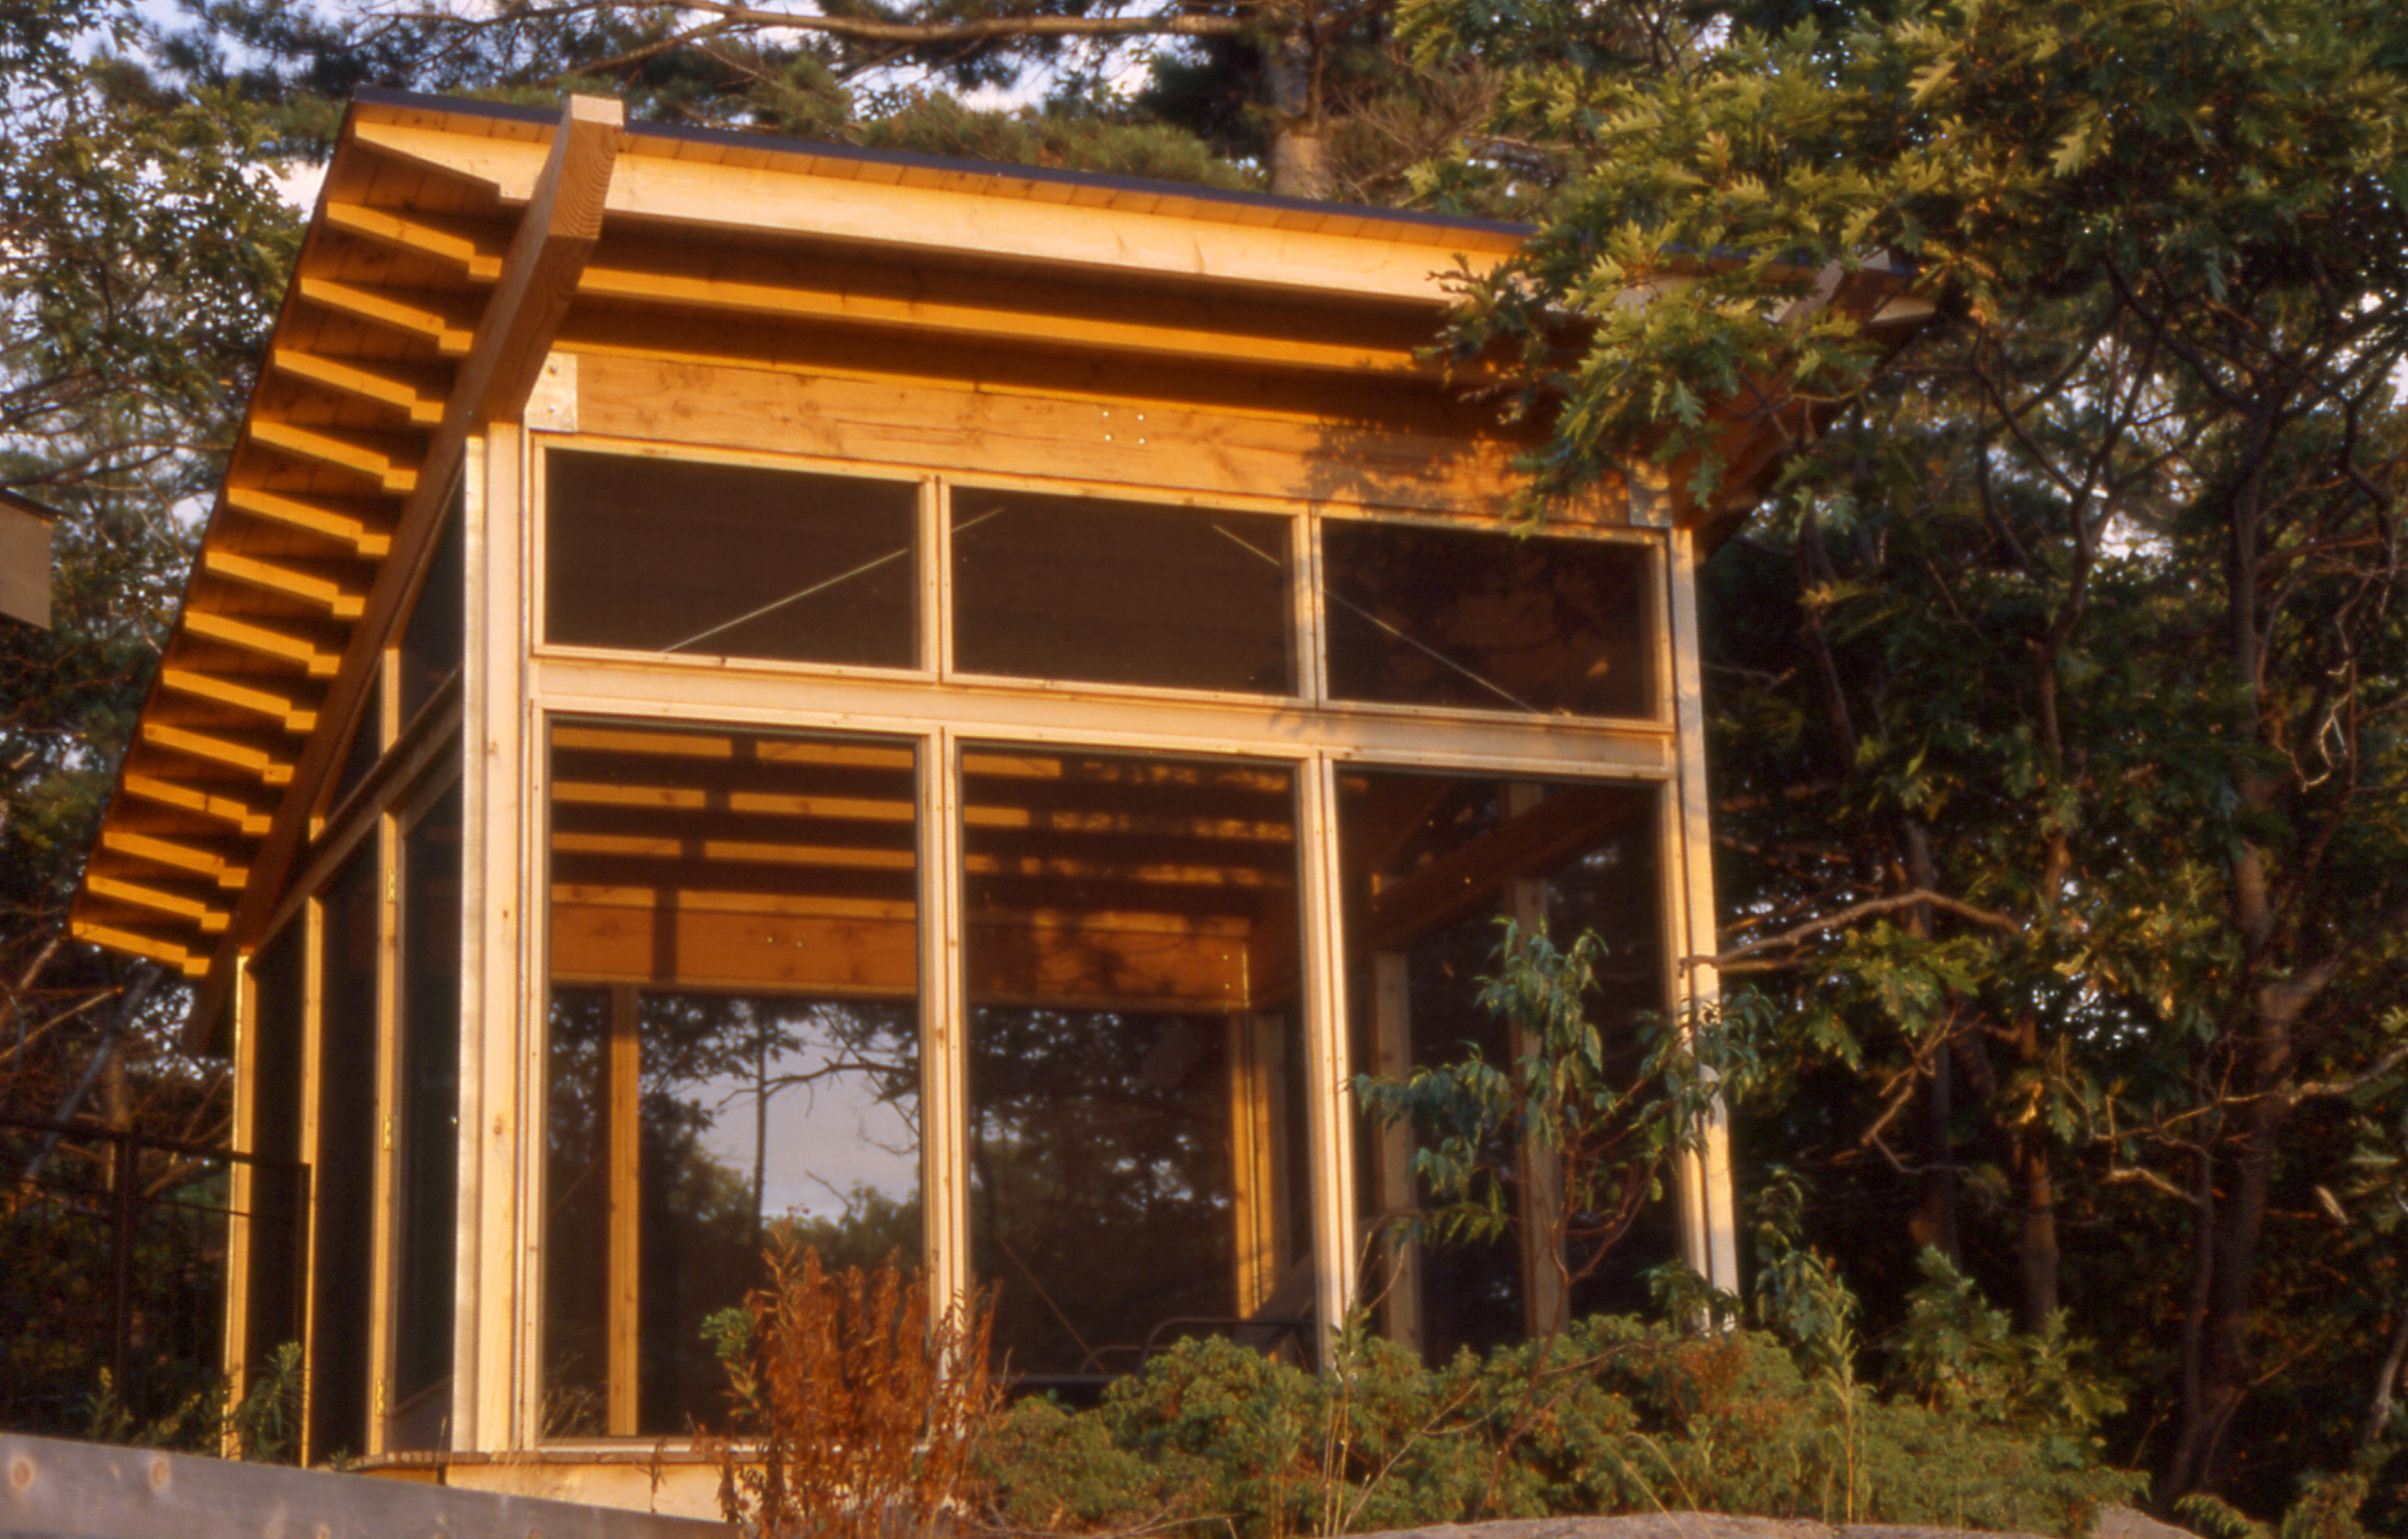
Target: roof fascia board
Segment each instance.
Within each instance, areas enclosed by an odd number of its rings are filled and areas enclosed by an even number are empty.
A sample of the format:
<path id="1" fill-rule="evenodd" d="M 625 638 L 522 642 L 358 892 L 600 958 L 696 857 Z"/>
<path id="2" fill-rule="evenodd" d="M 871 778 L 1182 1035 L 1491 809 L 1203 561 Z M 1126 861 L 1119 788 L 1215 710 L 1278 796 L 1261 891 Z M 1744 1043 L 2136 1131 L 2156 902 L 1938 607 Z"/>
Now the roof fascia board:
<path id="1" fill-rule="evenodd" d="M 609 192 L 608 212 L 698 230 L 765 232 L 891 249 L 987 255 L 1083 273 L 1180 276 L 1267 290 L 1442 304 L 1451 298 L 1447 278 L 1464 265 L 1482 273 L 1518 248 L 1523 232 L 1514 225 L 1384 215 L 1367 209 L 1269 206 L 1171 187 L 1139 189 L 1071 178 L 1065 184 L 1143 196 L 1154 205 L 1142 211 L 1030 196 L 1060 179 L 1027 171 L 929 162 L 946 186 L 859 177 L 860 165 L 806 145 L 738 136 L 718 136 L 749 152 L 742 165 L 680 156 L 688 137 L 630 129 Z M 352 142 L 488 187 L 506 204 L 531 197 L 546 153 L 542 142 L 474 132 L 475 117 L 439 126 L 423 107 L 404 120 L 362 111 L 352 125 Z M 1344 222 L 1354 233 L 1308 227 L 1314 220 Z"/>

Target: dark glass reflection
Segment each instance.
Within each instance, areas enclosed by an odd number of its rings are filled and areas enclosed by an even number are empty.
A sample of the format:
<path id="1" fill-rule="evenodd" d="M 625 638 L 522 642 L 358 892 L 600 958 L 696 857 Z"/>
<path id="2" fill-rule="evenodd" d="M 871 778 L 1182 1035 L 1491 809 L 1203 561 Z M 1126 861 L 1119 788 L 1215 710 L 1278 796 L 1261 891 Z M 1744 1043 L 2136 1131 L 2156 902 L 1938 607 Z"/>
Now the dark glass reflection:
<path id="1" fill-rule="evenodd" d="M 371 1371 L 369 1346 L 378 1123 L 378 972 L 380 923 L 376 848 L 371 841 L 342 868 L 321 901 L 321 988 L 313 1241 L 315 1308 L 308 1358 L 309 1454 L 315 1460 L 366 1451 Z"/>
<path id="2" fill-rule="evenodd" d="M 953 493 L 954 658 L 960 670 L 1021 677 L 1282 694 L 1294 691 L 1289 596 L 1290 520 L 1276 516 L 956 486 Z"/>
<path id="3" fill-rule="evenodd" d="M 554 989 L 550 1027 L 545 1317 L 546 1433 L 552 1436 L 674 1433 L 724 1415 L 726 1376 L 706 1337 L 706 1321 L 760 1285 L 768 1225 L 792 1222 L 830 1267 L 875 1264 L 892 1253 L 916 1265 L 922 1244 L 917 1168 L 917 1016 L 911 1006 L 564 987 Z M 633 1224 L 614 1230 L 615 1199 Z"/>
<path id="4" fill-rule="evenodd" d="M 465 645 L 465 591 L 463 514 L 456 497 L 430 558 L 429 567 L 401 639 L 397 660 L 399 720 L 405 727 L 459 667 Z"/>
<path id="5" fill-rule="evenodd" d="M 1353 1011 L 1353 1057 L 1358 1068 L 1395 1077 L 1478 1056 L 1491 1064 L 1510 1064 L 1516 1049 L 1508 1024 L 1477 1004 L 1481 980 L 1496 972 L 1501 917 L 1544 931 L 1560 945 L 1593 928 L 1610 948 L 1589 1007 L 1611 1055 L 1636 1075 L 1638 1016 L 1663 1008 L 1666 984 L 1651 792 L 1636 788 L 1368 771 L 1341 779 L 1345 939 Z M 1382 1295 L 1382 1328 L 1441 1362 L 1465 1346 L 1479 1351 L 1546 1326 L 1545 1256 L 1527 1235 L 1485 1243 L 1404 1245 L 1404 1230 L 1426 1198 L 1407 1169 L 1415 1144 L 1410 1130 L 1365 1122 L 1358 1129 L 1358 1207 L 1364 1233 L 1389 1235 L 1372 1290 Z M 1577 1282 L 1567 1307 L 1576 1316 L 1646 1304 L 1640 1273 L 1673 1255 L 1676 1239 L 1669 1204 L 1654 1203 L 1612 1252 L 1569 1258 Z M 1489 1155 L 1504 1169 L 1519 1166 L 1519 1151 L 1503 1143 Z"/>
<path id="6" fill-rule="evenodd" d="M 737 465 L 554 451 L 547 462 L 546 639 L 558 643 L 713 656 L 906 667 L 916 661 L 916 488 L 911 484 Z"/>
<path id="7" fill-rule="evenodd" d="M 1655 712 L 1645 550 L 1632 544 L 1330 519 L 1322 527 L 1329 688 L 1338 699 L 1594 717 L 1649 717 Z"/>
<path id="8" fill-rule="evenodd" d="M 916 758 L 907 743 L 595 721 L 558 723 L 551 737 L 551 1004 L 545 1267 L 545 1428 L 548 1436 L 673 1434 L 723 1415 L 725 1376 L 703 1337 L 704 1322 L 758 1283 L 765 1224 L 792 1221 L 832 1266 L 919 1257 Z"/>
<path id="9" fill-rule="evenodd" d="M 1294 777 L 1285 768 L 1035 750 L 972 749 L 963 758 L 973 1269 L 1000 1287 L 995 1347 L 1016 1376 L 1071 1382 L 1132 1369 L 1144 1349 L 1199 1330 L 1221 1333 L 1268 1349 L 1302 1350 L 1312 1291 L 1311 1250 L 1294 1205 L 1304 1153 L 1292 1109 L 1302 1055 L 1296 1025 Z"/>
<path id="10" fill-rule="evenodd" d="M 386 1443 L 394 1448 L 439 1448 L 449 1447 L 449 1391 L 453 1358 L 458 1151 L 461 895 L 460 884 L 460 790 L 456 782 L 405 835 L 401 954 L 401 1030 L 398 1063 L 396 1289 L 393 1355 L 394 1389 Z"/>
<path id="11" fill-rule="evenodd" d="M 280 1345 L 301 1343 L 305 1326 L 304 1214 L 309 1192 L 301 1141 L 305 962 L 301 923 L 290 923 L 250 961 L 253 1089 L 251 1152 L 264 1161 L 253 1168 L 249 1213 L 246 1318 L 247 1367 L 253 1375 L 263 1370 Z"/>

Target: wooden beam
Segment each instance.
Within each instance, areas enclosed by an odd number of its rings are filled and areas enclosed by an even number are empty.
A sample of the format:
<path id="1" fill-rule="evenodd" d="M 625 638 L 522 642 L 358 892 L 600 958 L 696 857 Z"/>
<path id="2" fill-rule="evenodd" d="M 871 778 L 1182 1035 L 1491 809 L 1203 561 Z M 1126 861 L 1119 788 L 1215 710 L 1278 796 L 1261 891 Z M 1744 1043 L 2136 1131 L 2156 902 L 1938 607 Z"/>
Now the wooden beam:
<path id="1" fill-rule="evenodd" d="M 189 634 L 301 665 L 311 677 L 332 677 L 342 661 L 337 654 L 325 650 L 313 640 L 229 616 L 188 608 L 183 617 L 183 627 Z"/>
<path id="2" fill-rule="evenodd" d="M 1485 438 L 1388 430 L 1347 421 L 1335 401 L 1326 419 L 1201 409 L 1173 402 L 1106 403 L 1000 386 L 981 387 L 663 357 L 607 341 L 608 317 L 581 316 L 566 343 L 579 352 L 579 426 L 586 433 L 790 453 L 940 471 L 1060 476 L 1067 466 L 1097 483 L 1325 502 L 1335 491 L 1369 506 L 1459 514 L 1465 509 L 1496 508 L 1525 479 L 1515 463 L 1527 446 L 1503 434 Z M 1616 481 L 1583 503 L 1583 523 L 1617 520 L 1626 505 Z M 675 341 L 647 336 L 645 348 Z"/>
<path id="3" fill-rule="evenodd" d="M 328 200 L 320 214 L 327 226 L 388 248 L 432 258 L 454 267 L 473 282 L 489 283 L 500 277 L 503 259 L 501 243 L 492 227 L 483 222 L 424 213 L 402 214 L 367 205 Z"/>
<path id="4" fill-rule="evenodd" d="M 304 302 L 430 344 L 443 356 L 466 356 L 474 340 L 474 298 L 428 292 L 367 288 L 303 273 L 297 281 L 297 292 Z"/>
<path id="5" fill-rule="evenodd" d="M 412 124 L 375 121 L 355 108 L 351 126 L 350 139 L 381 154 L 476 185 L 504 200 L 525 200 L 542 171 L 546 148 L 544 142 L 468 134 Z"/>
<path id="6" fill-rule="evenodd" d="M 384 522 L 385 507 L 370 500 L 291 495 L 252 486 L 230 484 L 225 488 L 226 505 L 243 515 L 315 535 L 346 544 L 363 559 L 376 560 L 387 555 L 391 538 L 378 526 Z"/>
<path id="7" fill-rule="evenodd" d="M 1633 787 L 1583 786 L 1557 788 L 1528 811 L 1515 816 L 1388 886 L 1373 898 L 1367 935 L 1349 938 L 1350 943 L 1376 951 L 1400 951 L 1453 921 L 1498 905 L 1505 882 L 1518 876 L 1541 874 L 1649 811 L 1649 794 Z"/>
<path id="8" fill-rule="evenodd" d="M 364 593 L 336 580 L 216 547 L 207 547 L 202 553 L 201 569 L 228 580 L 274 592 L 316 606 L 339 620 L 355 620 L 364 610 Z"/>
<path id="9" fill-rule="evenodd" d="M 293 765 L 255 744 L 145 718 L 140 727 L 141 740 L 158 746 L 239 769 L 256 777 L 265 787 L 279 788 L 292 783 Z"/>
<path id="10" fill-rule="evenodd" d="M 118 828 L 104 827 L 100 842 L 103 848 L 209 878 L 224 889 L 241 889 L 249 869 L 228 860 L 215 850 Z"/>
<path id="11" fill-rule="evenodd" d="M 525 401 L 574 289 L 578 271 L 598 233 L 624 110 L 615 102 L 572 96 L 553 136 L 541 177 L 506 257 L 503 274 L 479 315 L 443 417 L 430 437 L 417 475 L 396 520 L 389 558 L 382 563 L 344 656 L 330 671 L 334 680 L 321 712 L 336 720 L 352 719 L 367 691 L 375 663 L 435 538 L 470 435 L 493 420 L 497 407 Z M 259 879 L 246 889 L 209 967 L 192 1020 L 206 1023 L 222 1004 L 240 952 L 271 916 L 308 829 L 310 796 L 285 797 L 252 865 Z M 294 772 L 299 784 L 315 787 L 331 771 L 343 747 L 331 732 L 312 735 Z M 302 298 L 313 298 L 309 278 L 302 279 Z"/>
<path id="12" fill-rule="evenodd" d="M 191 668 L 167 665 L 159 675 L 161 687 L 171 691 L 222 704 L 269 717 L 288 732 L 304 736 L 316 728 L 317 712 L 281 693 L 252 687 L 230 678 Z"/>
<path id="13" fill-rule="evenodd" d="M 120 781 L 121 790 L 128 796 L 203 816 L 233 825 L 243 836 L 255 839 L 267 834 L 273 815 L 234 796 L 129 770 Z"/>
<path id="14" fill-rule="evenodd" d="M 398 410 L 415 425 L 432 425 L 440 419 L 444 396 L 449 386 L 448 372 L 435 366 L 414 365 L 388 360 L 370 361 L 309 352 L 302 349 L 279 345 L 271 350 L 270 365 L 282 374 L 378 406 Z"/>
<path id="15" fill-rule="evenodd" d="M 670 147 L 639 139 L 611 189 L 611 211 L 711 227 L 798 232 L 895 248 L 956 253 L 968 249 L 1102 272 L 1178 273 L 1211 280 L 1286 290 L 1444 302 L 1447 292 L 1437 275 L 1454 270 L 1459 252 L 1480 271 L 1519 247 L 1518 231 L 1452 225 L 1419 226 L 1402 219 L 1362 221 L 1361 235 L 1285 227 L 1296 222 L 1279 209 L 1228 205 L 1207 197 L 1165 193 L 1151 211 L 1065 205 L 1053 187 L 999 168 L 991 175 L 965 174 L 947 187 L 901 187 L 798 148 L 724 165 L 673 158 Z M 384 152 L 489 188 L 504 202 L 532 197 L 543 169 L 542 145 L 413 125 L 354 123 L 353 137 Z"/>
<path id="16" fill-rule="evenodd" d="M 222 934 L 229 919 L 228 911 L 189 897 L 148 885 L 95 872 L 87 876 L 85 891 L 167 914 L 196 925 L 203 934 Z"/>
<path id="17" fill-rule="evenodd" d="M 1259 213 L 1200 199 L 1168 214 L 1070 205 L 1034 196 L 1012 196 L 1009 172 L 950 189 L 814 174 L 806 152 L 779 157 L 770 165 L 705 162 L 641 151 L 627 156 L 610 190 L 610 211 L 706 229 L 764 230 L 903 251 L 977 252 L 1089 273 L 1182 274 L 1203 282 L 1423 304 L 1434 315 L 1451 298 L 1445 279 L 1465 259 L 1476 273 L 1493 267 L 1520 245 L 1518 232 L 1381 222 L 1376 239 L 1213 217 Z"/>
<path id="18" fill-rule="evenodd" d="M 543 172 L 511 242 L 499 287 L 480 321 L 476 340 L 454 392 L 444 426 L 458 412 L 462 430 L 496 419 L 515 420 L 541 371 L 550 345 L 576 296 L 581 275 L 599 236 L 612 187 L 624 114 L 618 101 L 572 95 L 555 136 Z"/>
<path id="19" fill-rule="evenodd" d="M 71 930 L 77 938 L 107 949 L 147 957 L 174 967 L 191 978 L 206 975 L 209 963 L 207 958 L 172 942 L 140 932 L 80 919 L 71 921 Z"/>
<path id="20" fill-rule="evenodd" d="M 1451 367 L 1423 360 L 1415 346 L 1325 340 L 1293 331 L 1286 335 L 1217 328 L 1201 316 L 1183 324 L 1047 310 L 1029 303 L 954 301 L 926 296 L 866 292 L 857 284 L 815 286 L 784 271 L 790 265 L 769 254 L 711 252 L 704 272 L 681 271 L 657 258 L 651 264 L 622 259 L 589 264 L 579 285 L 584 297 L 729 313 L 906 329 L 916 337 L 955 336 L 1024 346 L 1122 351 L 1164 359 L 1404 377 L 1434 380 L 1446 378 L 1476 379 L 1491 372 L 1481 365 Z M 1131 297 L 1131 311 L 1147 308 L 1145 297 Z"/>
<path id="21" fill-rule="evenodd" d="M 247 429 L 249 440 L 286 454 L 374 479 L 386 493 L 407 493 L 417 484 L 417 467 L 408 460 L 414 444 L 404 438 L 351 430 L 326 428 L 254 417 Z"/>

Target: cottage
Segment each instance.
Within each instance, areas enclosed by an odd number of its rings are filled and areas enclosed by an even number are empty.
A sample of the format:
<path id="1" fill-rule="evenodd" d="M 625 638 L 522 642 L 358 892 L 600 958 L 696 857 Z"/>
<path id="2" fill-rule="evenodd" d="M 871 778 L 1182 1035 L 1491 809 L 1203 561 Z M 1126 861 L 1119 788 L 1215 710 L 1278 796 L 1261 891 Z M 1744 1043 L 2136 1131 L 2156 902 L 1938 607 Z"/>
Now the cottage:
<path id="1" fill-rule="evenodd" d="M 1500 915 L 1609 939 L 1608 1016 L 1678 1009 L 1714 981 L 1680 959 L 1713 950 L 1692 575 L 1700 544 L 1746 495 L 1704 508 L 1661 483 L 1610 484 L 1534 535 L 1505 526 L 1514 456 L 1533 443 L 1425 356 L 1453 269 L 1495 264 L 1521 234 L 1495 224 L 624 124 L 615 104 L 579 98 L 562 114 L 370 93 L 352 108 L 200 558 L 75 912 L 80 935 L 174 966 L 196 985 L 195 1039 L 235 1058 L 239 1142 L 309 1177 L 241 1191 L 226 1359 L 240 1372 L 287 1341 L 304 1345 L 309 1449 L 473 1483 L 650 1502 L 662 1447 L 719 1402 L 703 1324 L 748 1286 L 764 1223 L 787 1217 L 847 1258 L 904 1251 L 953 1293 L 996 1280 L 1012 1372 L 1077 1392 L 1183 1330 L 1222 1330 L 1301 1356 L 1358 1299 L 1397 1337 L 1437 1352 L 1554 1318 L 1556 1268 L 1511 1250 L 1415 1256 L 1387 1219 L 1412 1205 L 1408 1135 L 1357 1123 L 1348 1077 L 1510 1046 L 1469 1002 Z M 1718 1283 L 1735 1280 L 1728 1179 L 1717 1135 L 1650 1231 Z M 1768 464 L 1779 425 L 1734 422 L 1742 460 Z"/>

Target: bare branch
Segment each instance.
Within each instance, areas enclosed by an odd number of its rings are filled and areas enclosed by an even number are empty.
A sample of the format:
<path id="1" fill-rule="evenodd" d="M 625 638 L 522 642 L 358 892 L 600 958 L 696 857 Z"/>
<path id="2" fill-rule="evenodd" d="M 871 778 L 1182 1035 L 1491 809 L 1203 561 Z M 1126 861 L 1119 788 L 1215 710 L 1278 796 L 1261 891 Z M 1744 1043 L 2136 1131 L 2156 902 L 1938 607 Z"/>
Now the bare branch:
<path id="1" fill-rule="evenodd" d="M 1723 968 L 1763 952 L 1794 946 L 1818 935 L 1854 924 L 1860 920 L 1925 903 L 1978 925 L 2009 934 L 2021 933 L 2025 926 L 2013 919 L 1920 887 L 1895 896 L 1866 900 L 1775 935 L 1712 955 L 1692 955 L 1682 959 L 1684 968 L 1706 966 Z"/>

